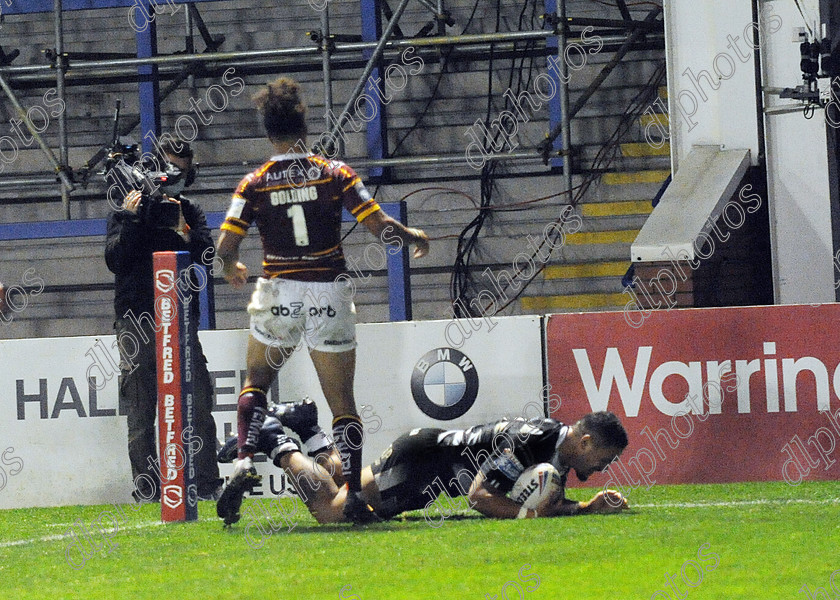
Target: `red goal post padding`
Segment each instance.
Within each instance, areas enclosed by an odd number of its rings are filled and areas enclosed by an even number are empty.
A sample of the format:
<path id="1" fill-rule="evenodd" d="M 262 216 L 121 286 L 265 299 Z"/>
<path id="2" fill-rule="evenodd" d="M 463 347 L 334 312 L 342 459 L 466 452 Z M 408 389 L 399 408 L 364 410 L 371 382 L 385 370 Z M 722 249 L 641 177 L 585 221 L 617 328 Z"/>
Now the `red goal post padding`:
<path id="1" fill-rule="evenodd" d="M 158 427 L 161 485 L 161 519 L 165 522 L 198 520 L 197 491 L 194 461 L 188 441 L 193 430 L 194 399 L 193 388 L 193 362 L 195 358 L 194 345 L 197 338 L 197 322 L 192 317 L 189 304 L 193 299 L 189 283 L 190 254 L 186 252 L 155 252 L 154 257 L 154 276 L 158 414 Z"/>

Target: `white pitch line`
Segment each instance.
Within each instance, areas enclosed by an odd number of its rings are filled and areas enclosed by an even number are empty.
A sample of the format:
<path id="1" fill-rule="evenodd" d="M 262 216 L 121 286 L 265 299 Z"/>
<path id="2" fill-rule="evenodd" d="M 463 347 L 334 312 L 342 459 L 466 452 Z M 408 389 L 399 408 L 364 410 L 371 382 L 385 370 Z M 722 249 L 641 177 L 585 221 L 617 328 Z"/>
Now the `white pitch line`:
<path id="1" fill-rule="evenodd" d="M 0 543 L 0 548 L 22 545 L 38 542 L 42 542 L 57 541 L 63 539 L 69 538 L 71 534 L 63 534 L 59 535 L 54 535 L 44 536 L 37 538 L 18 540 Z M 158 521 L 145 523 L 124 527 L 120 527 L 117 531 L 125 530 L 140 529 L 164 525 L 165 523 Z M 76 522 L 70 524 L 71 527 Z"/>
<path id="2" fill-rule="evenodd" d="M 840 504 L 840 498 L 830 498 L 821 500 L 805 499 L 752 500 L 731 501 L 700 503 L 669 503 L 631 504 L 629 508 L 695 508 L 718 507 L 731 507 L 755 505 L 804 504 L 820 505 L 831 504 Z M 0 548 L 22 545 L 39 542 L 57 541 L 71 536 L 67 534 L 61 534 L 29 539 L 4 542 L 0 542 Z M 157 521 L 119 528 L 123 530 L 139 529 L 164 525 L 165 523 Z M 200 519 L 200 521 L 216 521 L 212 519 Z M 50 526 L 59 526 L 59 524 L 47 525 Z M 67 524 L 71 527 L 75 522 Z"/>
<path id="3" fill-rule="evenodd" d="M 820 500 L 804 499 L 753 500 L 729 501 L 722 502 L 694 503 L 673 503 L 639 504 L 630 504 L 630 508 L 693 508 L 716 507 L 730 507 L 754 505 L 785 504 L 813 504 L 817 505 L 828 504 L 836 504 L 840 503 L 840 497 Z"/>

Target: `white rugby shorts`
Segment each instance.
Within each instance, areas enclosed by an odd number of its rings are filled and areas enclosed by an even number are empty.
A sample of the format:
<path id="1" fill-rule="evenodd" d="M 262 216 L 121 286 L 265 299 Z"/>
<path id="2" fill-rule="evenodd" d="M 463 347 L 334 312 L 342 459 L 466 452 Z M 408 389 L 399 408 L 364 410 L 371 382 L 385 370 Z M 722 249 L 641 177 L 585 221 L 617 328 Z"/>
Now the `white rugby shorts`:
<path id="1" fill-rule="evenodd" d="M 284 348 L 295 348 L 302 340 L 308 348 L 325 352 L 343 352 L 356 348 L 355 328 L 356 312 L 352 297 L 352 286 L 345 280 L 325 282 L 314 282 L 277 278 L 268 279 L 259 277 L 248 308 L 251 335 L 262 344 Z"/>

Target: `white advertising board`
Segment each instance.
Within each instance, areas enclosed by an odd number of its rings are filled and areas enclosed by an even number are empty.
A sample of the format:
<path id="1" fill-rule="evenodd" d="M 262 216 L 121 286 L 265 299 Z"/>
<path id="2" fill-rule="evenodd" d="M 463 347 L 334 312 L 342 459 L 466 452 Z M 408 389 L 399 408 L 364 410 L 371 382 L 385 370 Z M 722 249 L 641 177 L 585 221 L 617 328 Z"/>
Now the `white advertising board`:
<path id="1" fill-rule="evenodd" d="M 0 341 L 0 508 L 129 502 L 133 484 L 127 454 L 127 431 L 124 411 L 118 405 L 117 374 L 103 353 L 106 348 L 117 363 L 113 336 Z M 542 405 L 542 349 L 539 317 L 523 316 L 469 322 L 435 321 L 359 325 L 355 393 L 365 431 L 364 464 L 369 464 L 400 434 L 419 427 L 459 428 L 504 417 L 535 416 Z M 236 400 L 244 378 L 247 330 L 203 331 L 200 336 L 215 390 L 215 417 L 219 442 L 236 431 Z M 328 430 L 332 419 L 307 353 L 297 351 L 284 367 L 270 396 L 274 401 L 291 401 L 308 395 L 318 404 L 320 425 Z M 264 478 L 258 493 L 283 492 L 287 485 L 281 472 L 267 462 L 256 465 Z M 102 390 L 88 384 L 88 374 L 100 385 L 110 376 Z M 222 477 L 230 474 L 231 465 L 220 465 Z M 95 356 L 100 368 L 91 368 Z"/>

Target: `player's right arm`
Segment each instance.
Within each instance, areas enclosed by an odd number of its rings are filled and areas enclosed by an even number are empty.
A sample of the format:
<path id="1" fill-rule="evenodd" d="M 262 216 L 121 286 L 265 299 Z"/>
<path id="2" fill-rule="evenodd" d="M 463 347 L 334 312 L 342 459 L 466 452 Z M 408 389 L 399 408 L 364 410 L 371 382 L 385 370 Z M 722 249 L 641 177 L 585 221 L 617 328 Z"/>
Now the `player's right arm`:
<path id="1" fill-rule="evenodd" d="M 216 254 L 222 261 L 224 278 L 235 288 L 239 289 L 247 283 L 248 271 L 246 266 L 239 261 L 239 247 L 242 241 L 247 234 L 247 230 L 253 218 L 253 212 L 245 194 L 253 178 L 250 173 L 240 183 L 231 201 L 231 205 L 221 228 L 222 232 L 217 244 Z"/>
<path id="2" fill-rule="evenodd" d="M 616 513 L 629 508 L 627 499 L 622 496 L 620 492 L 609 489 L 600 491 L 590 501 L 580 503 L 583 507 L 580 511 L 585 514 L 605 514 Z"/>
<path id="3" fill-rule="evenodd" d="M 216 251 L 217 256 L 222 260 L 223 268 L 223 276 L 234 288 L 238 289 L 243 287 L 247 283 L 248 271 L 247 267 L 239 261 L 239 247 L 244 236 L 243 236 L 223 230 L 219 239 Z"/>

